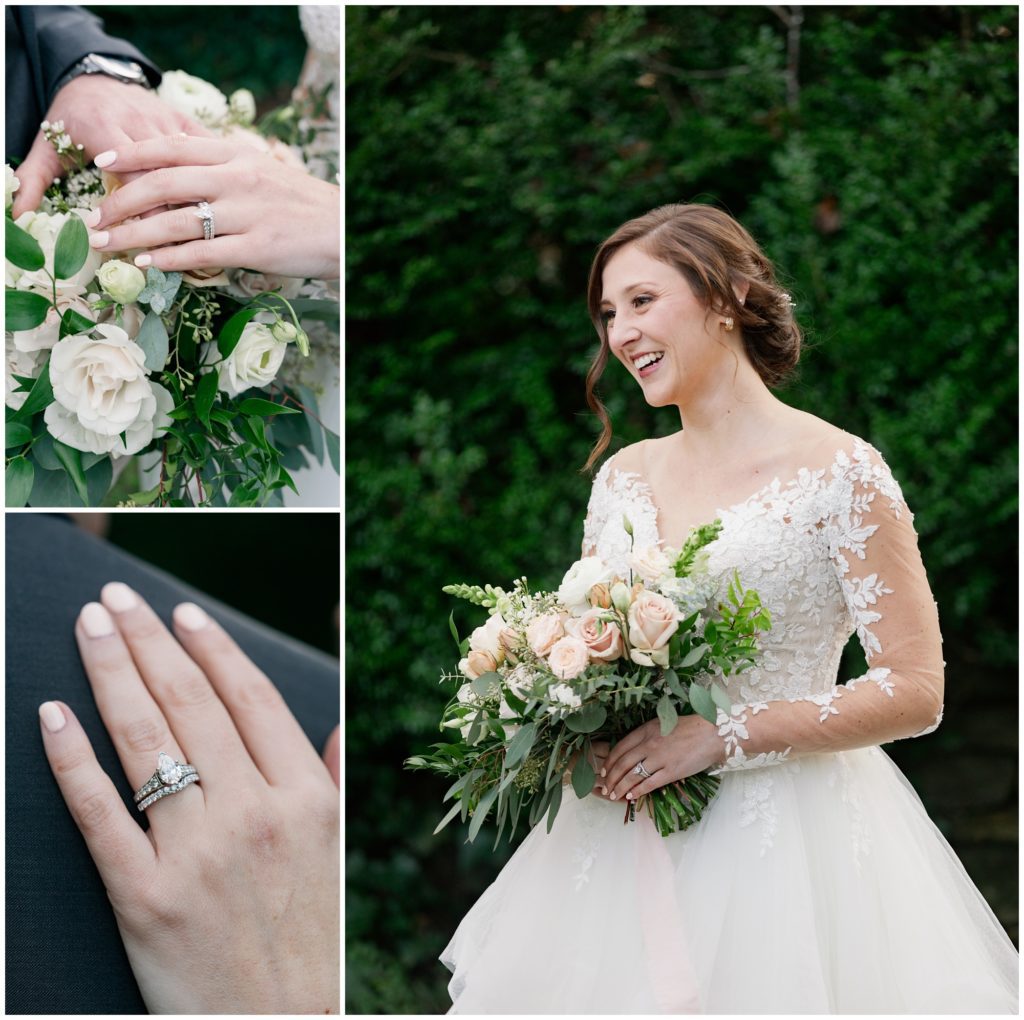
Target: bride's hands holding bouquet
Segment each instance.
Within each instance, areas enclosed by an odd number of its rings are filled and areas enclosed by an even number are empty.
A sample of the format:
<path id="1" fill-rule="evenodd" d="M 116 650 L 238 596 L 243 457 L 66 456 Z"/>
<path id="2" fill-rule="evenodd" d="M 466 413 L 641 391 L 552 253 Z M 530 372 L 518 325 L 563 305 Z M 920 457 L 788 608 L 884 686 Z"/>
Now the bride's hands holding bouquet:
<path id="1" fill-rule="evenodd" d="M 101 251 L 145 250 L 134 261 L 141 267 L 153 266 L 163 271 L 233 267 L 286 276 L 334 280 L 340 276 L 340 187 L 323 181 L 244 142 L 230 139 L 206 139 L 181 134 L 118 147 L 96 157 L 96 165 L 116 175 L 140 174 L 108 197 L 86 222 L 92 231 L 90 244 Z M 213 238 L 207 241 L 196 205 L 205 200 L 213 213 Z"/>
<path id="2" fill-rule="evenodd" d="M 193 604 L 178 605 L 174 614 L 175 640 L 147 604 L 127 586 L 117 583 L 104 587 L 101 602 L 85 605 L 76 624 L 76 638 L 98 707 L 132 789 L 140 789 L 154 773 L 159 751 L 198 770 L 200 780 L 155 801 L 146 811 L 150 826 L 146 833 L 127 810 L 114 781 L 101 770 L 86 734 L 66 704 L 50 701 L 39 708 L 45 749 L 56 780 L 104 881 L 135 976 L 150 1013 L 325 1013 L 339 1010 L 339 794 L 331 774 L 272 685 L 213 620 Z"/>

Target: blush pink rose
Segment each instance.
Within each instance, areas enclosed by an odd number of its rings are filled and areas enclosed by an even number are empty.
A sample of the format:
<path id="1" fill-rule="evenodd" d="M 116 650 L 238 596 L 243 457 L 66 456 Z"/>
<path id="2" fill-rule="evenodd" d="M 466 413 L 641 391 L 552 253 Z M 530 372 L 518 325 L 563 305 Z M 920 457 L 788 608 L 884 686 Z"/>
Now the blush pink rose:
<path id="1" fill-rule="evenodd" d="M 643 665 L 657 664 L 664 666 L 668 664 L 668 651 L 666 646 L 678 627 L 680 616 L 676 606 L 668 598 L 650 591 L 644 590 L 639 592 L 629 609 L 628 620 L 630 625 L 629 640 L 633 648 L 631 659 Z"/>
<path id="2" fill-rule="evenodd" d="M 527 641 L 532 651 L 539 657 L 543 658 L 549 653 L 557 641 L 566 635 L 560 614 L 548 613 L 533 619 L 527 627 L 526 634 Z"/>
<path id="3" fill-rule="evenodd" d="M 582 673 L 586 668 L 589 662 L 589 652 L 587 646 L 581 639 L 571 636 L 566 636 L 557 641 L 552 648 L 547 661 L 553 673 L 561 679 L 566 680 L 573 679 Z"/>
<path id="4" fill-rule="evenodd" d="M 604 609 L 596 608 L 584 614 L 576 623 L 574 629 L 575 635 L 581 639 L 587 647 L 591 659 L 597 661 L 612 661 L 624 655 L 624 644 L 621 631 L 615 623 L 603 618 L 608 615 Z"/>

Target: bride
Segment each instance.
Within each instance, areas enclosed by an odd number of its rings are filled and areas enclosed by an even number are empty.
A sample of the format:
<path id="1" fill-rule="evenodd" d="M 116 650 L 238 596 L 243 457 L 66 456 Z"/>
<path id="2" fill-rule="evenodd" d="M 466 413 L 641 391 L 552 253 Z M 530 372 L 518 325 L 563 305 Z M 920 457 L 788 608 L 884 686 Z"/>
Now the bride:
<path id="1" fill-rule="evenodd" d="M 919 553 L 910 510 L 882 457 L 866 442 L 777 400 L 769 391 L 797 364 L 801 338 L 791 302 L 750 234 L 722 211 L 703 205 L 668 205 L 626 223 L 601 245 L 591 270 L 588 303 L 601 343 L 587 380 L 588 400 L 605 426 L 587 466 L 608 448 L 612 425 L 594 390 L 611 354 L 624 364 L 652 406 L 678 406 L 683 427 L 675 434 L 629 446 L 604 463 L 595 479 L 584 531 L 583 555 L 596 555 L 627 577 L 631 544 L 622 522 L 628 516 L 636 546 L 681 546 L 690 528 L 720 517 L 723 531 L 710 548 L 709 566 L 725 587 L 735 570 L 768 606 L 773 620 L 756 667 L 726 681 L 733 709 L 713 723 L 687 715 L 667 738 L 654 720 L 602 750 L 593 795 L 566 799 L 550 834 L 538 825 L 464 919 L 443 955 L 455 1013 L 1009 1013 L 1017 1010 L 1017 955 L 1010 940 L 902 774 L 878 745 L 931 732 L 941 722 L 944 668 L 936 608 Z M 624 827 L 622 804 L 709 767 L 721 775 L 721 786 L 699 825 L 662 839 L 645 813 Z M 869 663 L 865 676 L 836 685 L 840 655 L 855 630 Z"/>

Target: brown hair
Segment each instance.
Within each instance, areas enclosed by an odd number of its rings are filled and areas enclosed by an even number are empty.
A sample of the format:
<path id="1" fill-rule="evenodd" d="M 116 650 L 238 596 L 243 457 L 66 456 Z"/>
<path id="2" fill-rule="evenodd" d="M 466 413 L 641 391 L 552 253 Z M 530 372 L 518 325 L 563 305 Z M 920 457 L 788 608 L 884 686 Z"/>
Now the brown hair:
<path id="1" fill-rule="evenodd" d="M 637 244 L 647 255 L 678 270 L 707 309 L 732 316 L 741 328 L 747 357 L 767 386 L 779 386 L 797 365 L 803 335 L 793 316 L 790 298 L 776 281 L 774 268 L 749 233 L 733 218 L 717 208 L 701 204 L 669 204 L 625 223 L 600 245 L 591 267 L 588 286 L 588 309 L 601 341 L 586 378 L 587 402 L 604 426 L 583 469 L 588 471 L 608 447 L 612 436 L 611 420 L 595 389 L 607 364 L 610 348 L 601 310 L 603 272 L 610 258 L 625 245 Z M 739 304 L 732 286 L 745 281 L 749 287 L 744 305 Z"/>

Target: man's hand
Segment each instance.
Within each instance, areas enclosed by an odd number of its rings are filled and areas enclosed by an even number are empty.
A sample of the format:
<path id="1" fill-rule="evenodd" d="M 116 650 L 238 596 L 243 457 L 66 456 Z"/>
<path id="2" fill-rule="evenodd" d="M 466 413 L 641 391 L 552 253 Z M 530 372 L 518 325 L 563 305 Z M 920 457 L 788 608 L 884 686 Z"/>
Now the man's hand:
<path id="1" fill-rule="evenodd" d="M 52 122 L 63 120 L 66 131 L 75 143 L 84 145 L 84 155 L 90 160 L 103 151 L 137 141 L 185 132 L 191 135 L 209 136 L 210 132 L 186 116 L 175 111 L 153 93 L 138 85 L 122 83 L 106 75 L 80 75 L 57 92 L 45 119 Z M 64 172 L 54 149 L 40 131 L 28 155 L 16 172 L 20 185 L 12 209 L 13 218 L 37 208 L 46 189 Z"/>

